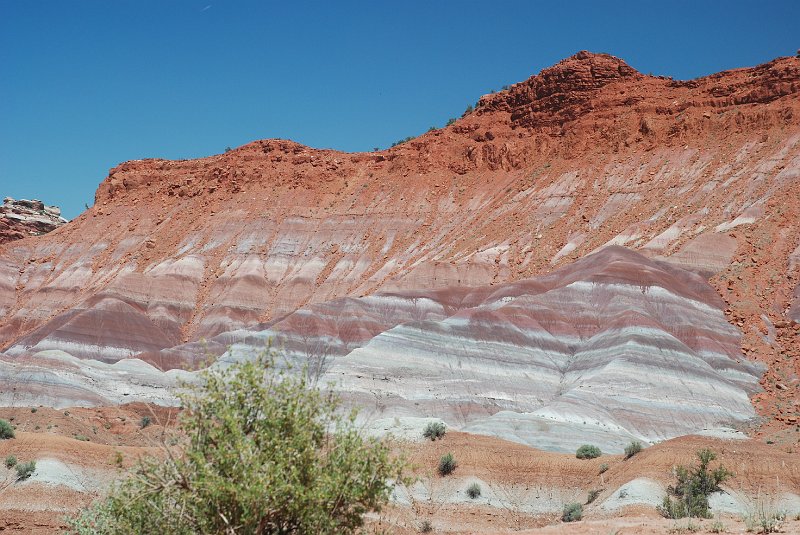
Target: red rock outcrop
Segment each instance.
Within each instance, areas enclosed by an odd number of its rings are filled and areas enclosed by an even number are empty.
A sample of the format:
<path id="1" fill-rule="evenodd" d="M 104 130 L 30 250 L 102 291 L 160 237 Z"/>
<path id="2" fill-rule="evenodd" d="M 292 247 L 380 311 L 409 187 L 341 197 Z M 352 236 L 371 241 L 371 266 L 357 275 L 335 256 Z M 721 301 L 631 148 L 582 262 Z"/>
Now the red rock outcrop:
<path id="1" fill-rule="evenodd" d="M 30 346 L 64 348 L 78 356 L 111 360 L 211 337 L 232 329 L 273 321 L 304 306 L 341 297 L 404 289 L 494 284 L 530 278 L 615 243 L 706 275 L 727 304 L 727 319 L 744 332 L 742 347 L 749 357 L 770 365 L 757 404 L 762 414 L 786 423 L 800 411 L 800 332 L 797 328 L 799 266 L 789 261 L 800 243 L 800 59 L 780 58 L 763 65 L 686 81 L 643 75 L 612 56 L 582 52 L 505 91 L 481 97 L 476 109 L 453 124 L 382 152 L 350 154 L 310 148 L 284 140 L 257 141 L 221 155 L 189 161 L 139 160 L 115 166 L 97 190 L 95 206 L 55 234 L 6 244 L 0 252 L 0 348 L 24 353 Z M 775 403 L 776 384 L 782 384 L 781 397 L 799 402 Z"/>
<path id="2" fill-rule="evenodd" d="M 45 206 L 41 200 L 15 200 L 7 196 L 0 207 L 0 244 L 27 237 L 43 235 L 67 223 L 67 219 L 62 218 L 60 210 L 57 206 Z"/>

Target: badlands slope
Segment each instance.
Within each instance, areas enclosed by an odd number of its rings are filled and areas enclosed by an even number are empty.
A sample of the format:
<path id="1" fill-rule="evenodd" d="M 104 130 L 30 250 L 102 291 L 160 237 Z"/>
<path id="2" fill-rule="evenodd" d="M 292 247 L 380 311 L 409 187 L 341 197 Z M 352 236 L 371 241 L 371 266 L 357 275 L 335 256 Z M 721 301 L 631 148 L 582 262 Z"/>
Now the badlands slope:
<path id="1" fill-rule="evenodd" d="M 356 400 L 377 405 L 372 419 L 440 417 L 455 426 L 553 448 L 564 438 L 570 447 L 585 425 L 593 438 L 615 449 L 630 435 L 653 441 L 714 425 L 743 423 L 756 415 L 747 398 L 755 393 L 755 409 L 777 429 L 797 422 L 800 300 L 800 59 L 790 58 L 688 81 L 642 75 L 616 57 L 582 52 L 505 91 L 481 97 L 475 110 L 453 124 L 386 151 L 352 154 L 313 149 L 285 140 L 257 141 L 224 154 L 192 161 L 142 160 L 119 164 L 100 185 L 93 208 L 49 235 L 5 244 L 0 251 L 0 396 L 4 403 L 99 404 L 138 399 L 168 403 L 178 368 L 198 366 L 196 351 L 204 339 L 213 357 L 231 343 L 281 332 L 295 356 L 303 344 L 319 345 L 318 321 L 341 324 L 324 338 L 332 355 L 306 355 L 325 364 L 319 373 L 339 381 Z M 518 430 L 531 423 L 554 430 L 549 444 L 545 434 Z M 367 373 L 387 380 L 367 383 Z"/>

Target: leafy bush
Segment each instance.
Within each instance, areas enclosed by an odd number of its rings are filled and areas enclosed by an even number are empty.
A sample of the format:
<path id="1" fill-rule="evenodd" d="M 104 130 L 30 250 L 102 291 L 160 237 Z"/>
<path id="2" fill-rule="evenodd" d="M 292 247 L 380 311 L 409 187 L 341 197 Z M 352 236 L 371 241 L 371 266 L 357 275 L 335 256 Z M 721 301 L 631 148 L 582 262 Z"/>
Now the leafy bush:
<path id="1" fill-rule="evenodd" d="M 624 448 L 625 459 L 628 459 L 641 452 L 643 448 L 642 444 L 638 441 L 632 441 L 629 445 Z"/>
<path id="2" fill-rule="evenodd" d="M 569 522 L 578 521 L 582 519 L 582 504 L 578 503 L 571 503 L 565 505 L 563 509 L 562 517 L 562 521 Z"/>
<path id="3" fill-rule="evenodd" d="M 5 467 L 9 469 L 13 467 L 17 464 L 17 458 L 13 455 L 8 455 L 5 460 Z"/>
<path id="4" fill-rule="evenodd" d="M 15 434 L 14 435 L 14 430 L 11 424 L 7 420 L 0 419 L 0 439 L 9 439 L 14 438 Z"/>
<path id="5" fill-rule="evenodd" d="M 365 513 L 379 511 L 391 495 L 391 480 L 408 483 L 402 473 L 404 464 L 392 455 L 388 443 L 363 436 L 355 424 L 356 412 L 341 415 L 339 399 L 333 394 L 325 394 L 310 386 L 309 374 L 279 371 L 274 364 L 275 355 L 267 351 L 255 359 L 202 373 L 200 385 L 190 386 L 180 396 L 184 409 L 180 423 L 185 436 L 182 451 L 164 446 L 163 458 L 144 458 L 128 478 L 119 484 L 106 499 L 99 501 L 70 521 L 71 533 L 158 533 L 162 535 L 201 533 L 354 533 L 362 526 Z"/>
<path id="6" fill-rule="evenodd" d="M 665 517 L 675 519 L 689 517 L 711 518 L 707 496 L 720 490 L 719 485 L 731 477 L 734 477 L 732 473 L 722 466 L 709 471 L 709 465 L 717 456 L 709 449 L 703 449 L 696 452 L 700 462 L 698 466 L 691 469 L 683 466 L 677 467 L 675 472 L 677 481 L 676 485 L 668 487 L 668 495 L 664 497 L 660 511 Z"/>
<path id="7" fill-rule="evenodd" d="M 423 432 L 423 436 L 430 439 L 432 441 L 441 438 L 445 435 L 446 431 L 446 427 L 444 423 L 440 422 L 431 422 L 426 425 Z"/>
<path id="8" fill-rule="evenodd" d="M 466 492 L 469 498 L 474 499 L 478 498 L 481 494 L 481 488 L 478 483 L 474 482 L 467 488 Z"/>
<path id="9" fill-rule="evenodd" d="M 445 476 L 453 472 L 457 466 L 457 463 L 452 453 L 447 453 L 441 457 L 439 463 L 438 467 L 438 471 L 441 476 Z"/>
<path id="10" fill-rule="evenodd" d="M 25 480 L 29 478 L 35 471 L 36 465 L 35 461 L 31 460 L 31 461 L 16 464 L 17 480 Z"/>
<path id="11" fill-rule="evenodd" d="M 599 474 L 603 474 L 604 473 L 609 469 L 609 465 L 606 463 L 602 463 L 599 467 Z"/>
<path id="12" fill-rule="evenodd" d="M 599 447 L 592 445 L 582 445 L 577 449 L 576 454 L 577 459 L 591 459 L 596 458 L 602 455 L 602 453 Z"/>
<path id="13" fill-rule="evenodd" d="M 152 421 L 150 417 L 149 416 L 145 416 L 141 418 L 140 423 L 140 428 L 143 429 L 151 425 Z"/>

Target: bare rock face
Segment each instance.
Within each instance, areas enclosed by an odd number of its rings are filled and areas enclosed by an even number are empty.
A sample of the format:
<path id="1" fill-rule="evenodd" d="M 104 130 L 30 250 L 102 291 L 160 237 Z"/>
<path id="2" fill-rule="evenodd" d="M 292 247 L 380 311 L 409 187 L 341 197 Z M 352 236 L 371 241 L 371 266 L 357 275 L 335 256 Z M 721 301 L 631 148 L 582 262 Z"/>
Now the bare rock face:
<path id="1" fill-rule="evenodd" d="M 748 396 L 756 391 L 763 368 L 747 361 L 740 352 L 740 332 L 726 322 L 721 299 L 707 282 L 697 275 L 619 247 L 609 247 L 549 275 L 491 287 L 385 293 L 357 299 L 341 299 L 297 311 L 261 332 L 239 331 L 218 337 L 213 347 L 230 347 L 219 362 L 241 359 L 263 349 L 268 341 L 284 349 L 291 361 L 309 364 L 312 376 L 340 391 L 343 397 L 361 408 L 365 426 L 391 426 L 395 419 L 441 418 L 451 427 L 475 433 L 488 434 L 550 450 L 572 451 L 585 442 L 600 445 L 604 451 L 619 452 L 632 439 L 654 442 L 723 425 L 740 424 L 756 416 Z"/>
<path id="2" fill-rule="evenodd" d="M 67 219 L 62 218 L 60 210 L 57 206 L 45 206 L 41 200 L 15 200 L 7 196 L 0 207 L 0 244 L 15 240 L 33 236 L 41 236 L 67 223 Z"/>
<path id="3" fill-rule="evenodd" d="M 12 360 L 47 350 L 65 350 L 75 357 L 111 363 L 137 356 L 166 370 L 195 363 L 190 355 L 207 340 L 299 320 L 294 313 L 345 298 L 357 311 L 365 298 L 414 291 L 424 297 L 456 287 L 493 288 L 537 278 L 614 244 L 709 278 L 728 323 L 742 334 L 740 347 L 748 358 L 767 365 L 762 392 L 753 398 L 760 413 L 782 423 L 800 415 L 800 405 L 777 403 L 778 395 L 800 399 L 800 337 L 797 295 L 800 267 L 795 260 L 800 233 L 800 59 L 782 57 L 761 66 L 685 81 L 642 75 L 616 57 L 582 52 L 507 90 L 482 97 L 476 109 L 451 125 L 385 151 L 354 154 L 312 149 L 286 140 L 260 140 L 221 155 L 189 161 L 139 160 L 119 164 L 99 186 L 94 207 L 55 234 L 5 244 L 0 251 L 0 349 Z M 355 356 L 353 344 L 368 341 L 360 352 L 408 322 L 408 310 L 390 323 L 359 324 L 354 338 L 334 351 Z M 446 326 L 464 306 L 438 303 L 436 320 Z M 622 315 L 616 321 L 639 325 L 642 315 Z M 575 299 L 563 292 L 548 294 L 557 299 Z"/>

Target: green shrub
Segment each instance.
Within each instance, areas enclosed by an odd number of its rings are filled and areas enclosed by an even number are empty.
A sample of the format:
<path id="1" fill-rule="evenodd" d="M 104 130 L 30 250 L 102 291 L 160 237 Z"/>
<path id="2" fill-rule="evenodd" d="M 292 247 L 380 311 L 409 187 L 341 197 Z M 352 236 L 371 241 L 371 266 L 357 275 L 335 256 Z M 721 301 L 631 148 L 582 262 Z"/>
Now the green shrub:
<path id="1" fill-rule="evenodd" d="M 596 446 L 592 445 L 582 445 L 577 449 L 576 454 L 577 459 L 591 459 L 596 458 L 602 455 L 601 449 Z"/>
<path id="2" fill-rule="evenodd" d="M 75 434 L 74 437 L 76 440 L 81 441 L 90 441 L 90 439 L 86 436 L 82 434 Z"/>
<path id="3" fill-rule="evenodd" d="M 425 520 L 420 524 L 419 528 L 419 532 L 422 533 L 429 533 L 433 531 L 433 527 L 431 522 L 429 520 Z"/>
<path id="4" fill-rule="evenodd" d="M 603 489 L 594 489 L 590 491 L 589 492 L 587 498 L 587 504 L 589 504 L 593 503 L 600 494 L 601 493 Z"/>
<path id="5" fill-rule="evenodd" d="M 609 469 L 609 465 L 606 463 L 602 463 L 599 467 L 599 474 L 603 474 L 604 473 Z"/>
<path id="6" fill-rule="evenodd" d="M 441 457 L 439 463 L 438 467 L 438 471 L 441 476 L 446 476 L 453 472 L 457 466 L 457 463 L 452 453 L 447 453 Z"/>
<path id="7" fill-rule="evenodd" d="M 31 460 L 31 461 L 16 464 L 17 480 L 25 480 L 29 478 L 35 471 L 36 465 L 35 461 Z"/>
<path id="8" fill-rule="evenodd" d="M 141 418 L 140 423 L 140 428 L 143 429 L 151 425 L 152 421 L 150 417 L 149 416 L 145 416 Z"/>
<path id="9" fill-rule="evenodd" d="M 481 489 L 480 485 L 476 482 L 474 482 L 467 488 L 466 492 L 469 498 L 475 499 L 481 496 Z"/>
<path id="10" fill-rule="evenodd" d="M 711 518 L 708 500 L 709 495 L 720 490 L 719 485 L 731 477 L 734 477 L 732 473 L 722 466 L 709 471 L 709 465 L 717 456 L 709 449 L 703 449 L 696 452 L 700 461 L 699 465 L 691 469 L 683 466 L 678 466 L 675 471 L 677 483 L 669 487 L 659 510 L 665 517 L 675 519 L 689 517 Z"/>
<path id="11" fill-rule="evenodd" d="M 337 396 L 312 388 L 307 372 L 282 371 L 274 365 L 275 354 L 267 351 L 255 359 L 204 372 L 198 385 L 186 385 L 187 390 L 179 395 L 184 409 L 180 421 L 184 447 L 172 450 L 163 445 L 165 456 L 142 459 L 130 476 L 115 487 L 108 496 L 70 520 L 71 533 L 113 534 L 156 533 L 163 535 L 199 533 L 354 533 L 363 525 L 365 513 L 380 510 L 390 497 L 393 482 L 410 483 L 403 475 L 404 463 L 393 456 L 388 443 L 364 436 L 356 425 L 354 410 L 343 416 Z"/>
<path id="12" fill-rule="evenodd" d="M 633 441 L 624 448 L 625 459 L 629 459 L 638 453 L 642 451 L 643 447 L 639 441 Z"/>
<path id="13" fill-rule="evenodd" d="M 571 503 L 565 505 L 563 509 L 562 518 L 562 522 L 569 522 L 578 521 L 582 519 L 582 504 L 578 503 Z"/>
<path id="14" fill-rule="evenodd" d="M 0 439 L 9 439 L 14 438 L 15 434 L 12 426 L 7 420 L 0 419 Z"/>
<path id="15" fill-rule="evenodd" d="M 426 425 L 423 432 L 423 436 L 430 439 L 432 441 L 441 438 L 445 435 L 446 431 L 446 427 L 444 423 L 440 422 L 431 422 Z"/>
<path id="16" fill-rule="evenodd" d="M 5 460 L 5 467 L 9 469 L 14 467 L 17 463 L 17 458 L 13 455 L 8 455 Z"/>
<path id="17" fill-rule="evenodd" d="M 36 413 L 38 409 L 35 407 L 33 407 L 30 409 L 31 413 Z"/>

